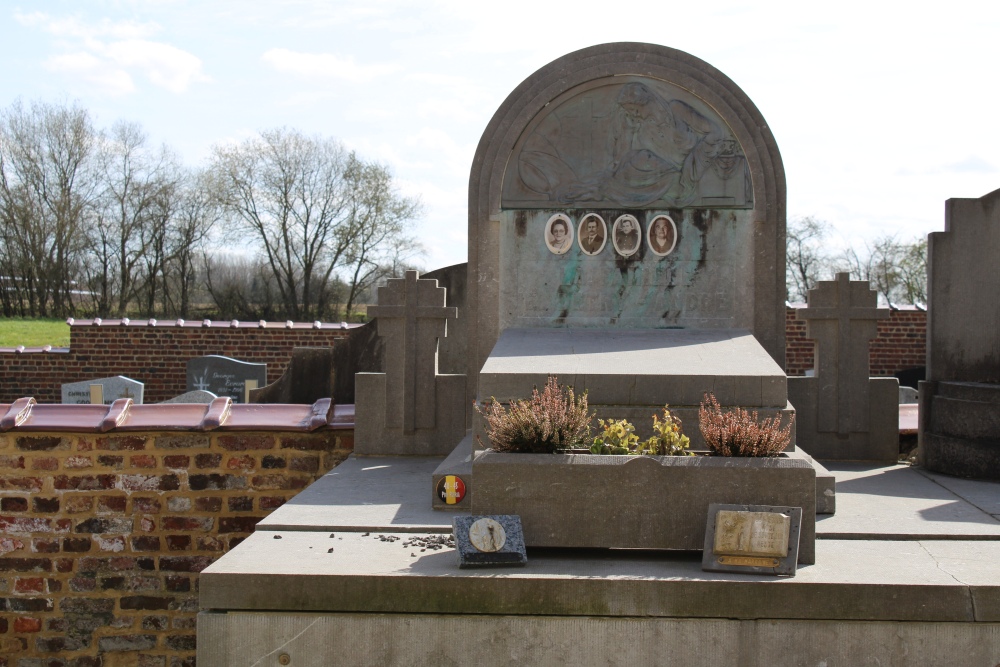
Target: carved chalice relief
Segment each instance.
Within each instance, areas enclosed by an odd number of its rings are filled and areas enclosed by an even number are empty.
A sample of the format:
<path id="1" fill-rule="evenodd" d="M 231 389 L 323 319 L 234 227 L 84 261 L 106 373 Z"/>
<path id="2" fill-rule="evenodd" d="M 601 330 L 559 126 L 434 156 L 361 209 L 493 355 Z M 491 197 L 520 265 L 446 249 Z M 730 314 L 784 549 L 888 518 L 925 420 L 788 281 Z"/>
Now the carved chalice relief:
<path id="1" fill-rule="evenodd" d="M 504 528 L 495 520 L 488 518 L 483 518 L 474 522 L 469 529 L 469 539 L 473 546 L 481 552 L 493 553 L 502 549 L 506 541 L 506 534 Z"/>

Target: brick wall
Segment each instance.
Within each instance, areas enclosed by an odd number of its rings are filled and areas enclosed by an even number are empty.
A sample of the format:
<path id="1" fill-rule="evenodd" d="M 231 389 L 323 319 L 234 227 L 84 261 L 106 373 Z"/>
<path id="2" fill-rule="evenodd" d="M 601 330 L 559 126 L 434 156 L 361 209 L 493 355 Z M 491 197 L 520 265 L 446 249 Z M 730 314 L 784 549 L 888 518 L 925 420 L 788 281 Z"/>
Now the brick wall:
<path id="1" fill-rule="evenodd" d="M 110 667 L 117 664 L 150 667 L 186 667 L 195 665 L 195 616 L 198 605 L 198 573 L 252 532 L 257 522 L 346 457 L 353 447 L 353 431 L 324 428 L 311 432 L 146 432 L 108 435 L 59 432 L 0 434 L 0 667 Z"/>
<path id="2" fill-rule="evenodd" d="M 70 346 L 68 350 L 35 348 L 19 351 L 10 348 L 0 349 L 3 378 L 0 382 L 0 402 L 8 402 L 23 396 L 33 396 L 41 403 L 58 403 L 61 399 L 61 384 L 122 374 L 144 383 L 144 401 L 150 403 L 166 400 L 186 391 L 186 363 L 193 358 L 208 355 L 222 355 L 250 362 L 267 363 L 268 383 L 277 380 L 288 366 L 293 347 L 325 347 L 346 336 L 353 325 L 296 323 L 216 322 L 153 321 L 89 320 L 72 322 L 70 330 Z"/>
<path id="3" fill-rule="evenodd" d="M 889 318 L 879 320 L 877 324 L 877 337 L 869 343 L 870 376 L 892 376 L 901 370 L 924 366 L 926 362 L 926 325 L 927 313 L 912 306 L 903 306 L 891 311 Z M 786 308 L 786 373 L 790 376 L 800 376 L 814 367 L 814 342 L 806 337 L 806 323 L 796 316 L 796 305 Z M 805 304 L 798 304 L 797 307 L 805 307 Z"/>

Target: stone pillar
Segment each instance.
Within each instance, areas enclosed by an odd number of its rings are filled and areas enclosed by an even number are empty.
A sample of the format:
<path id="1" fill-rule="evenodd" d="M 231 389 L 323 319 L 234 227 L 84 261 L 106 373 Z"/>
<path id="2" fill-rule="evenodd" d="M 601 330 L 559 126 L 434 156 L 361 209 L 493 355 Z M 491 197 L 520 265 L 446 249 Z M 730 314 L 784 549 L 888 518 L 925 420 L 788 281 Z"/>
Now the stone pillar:
<path id="1" fill-rule="evenodd" d="M 788 393 L 797 415 L 797 445 L 818 459 L 840 459 L 894 461 L 898 458 L 898 381 L 894 378 L 869 378 L 869 342 L 876 337 L 877 320 L 888 317 L 889 309 L 877 307 L 877 293 L 869 289 L 868 281 L 850 281 L 848 273 L 839 273 L 834 281 L 821 281 L 808 295 L 808 307 L 797 311 L 798 318 L 806 320 L 807 336 L 816 340 L 816 377 L 793 377 L 788 379 Z"/>
<path id="2" fill-rule="evenodd" d="M 416 271 L 407 271 L 405 278 L 389 280 L 387 285 L 378 289 L 378 305 L 369 307 L 368 314 L 375 318 L 379 336 L 384 337 L 386 373 L 358 373 L 355 378 L 356 426 L 355 450 L 358 454 L 377 455 L 447 455 L 465 434 L 465 375 L 442 375 L 437 373 L 438 339 L 447 335 L 447 320 L 457 318 L 457 308 L 445 306 L 446 290 L 438 286 L 436 280 L 422 280 Z"/>

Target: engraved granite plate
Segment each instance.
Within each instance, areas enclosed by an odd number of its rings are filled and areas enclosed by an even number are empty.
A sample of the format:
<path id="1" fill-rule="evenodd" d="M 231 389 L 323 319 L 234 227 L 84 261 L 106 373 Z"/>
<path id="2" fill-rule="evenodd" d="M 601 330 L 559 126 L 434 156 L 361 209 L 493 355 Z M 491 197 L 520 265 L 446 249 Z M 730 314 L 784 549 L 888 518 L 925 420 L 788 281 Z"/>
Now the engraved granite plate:
<path id="1" fill-rule="evenodd" d="M 477 567 L 522 566 L 526 564 L 527 560 L 520 517 L 516 515 L 491 515 L 489 516 L 462 516 L 453 518 L 453 531 L 459 568 Z"/>
<path id="2" fill-rule="evenodd" d="M 709 508 L 702 567 L 706 571 L 733 572 L 795 576 L 801 528 L 802 509 L 797 507 L 710 504 Z"/>

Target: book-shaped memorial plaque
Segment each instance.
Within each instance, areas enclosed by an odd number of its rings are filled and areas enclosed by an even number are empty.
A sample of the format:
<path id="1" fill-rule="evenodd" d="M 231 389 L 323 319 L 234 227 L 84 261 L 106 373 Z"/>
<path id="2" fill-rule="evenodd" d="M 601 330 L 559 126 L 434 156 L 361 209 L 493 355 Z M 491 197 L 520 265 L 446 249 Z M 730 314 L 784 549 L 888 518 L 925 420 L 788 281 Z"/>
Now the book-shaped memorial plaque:
<path id="1" fill-rule="evenodd" d="M 459 566 L 463 568 L 474 567 L 524 566 L 527 561 L 520 516 L 514 515 L 492 515 L 490 516 L 462 516 L 453 518 L 453 532 Z"/>
<path id="2" fill-rule="evenodd" d="M 709 508 L 702 568 L 707 571 L 736 572 L 794 576 L 797 562 L 802 513 L 802 508 L 774 506 L 711 504 Z"/>

